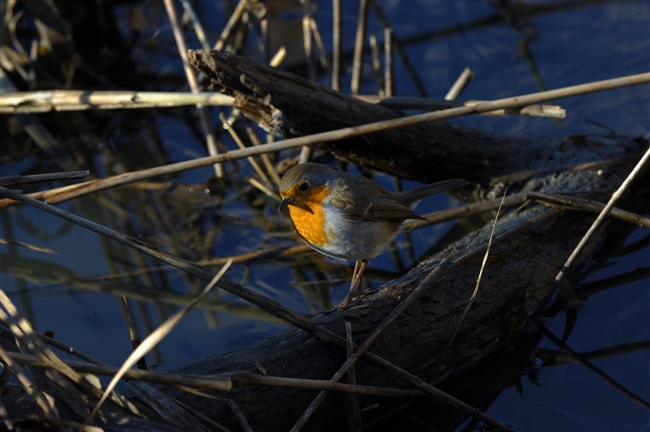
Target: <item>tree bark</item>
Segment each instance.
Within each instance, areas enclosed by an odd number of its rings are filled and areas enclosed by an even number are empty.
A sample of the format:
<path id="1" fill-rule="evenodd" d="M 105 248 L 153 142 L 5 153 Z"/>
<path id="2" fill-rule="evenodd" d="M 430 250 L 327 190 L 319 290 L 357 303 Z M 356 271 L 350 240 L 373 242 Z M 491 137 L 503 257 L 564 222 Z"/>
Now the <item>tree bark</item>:
<path id="1" fill-rule="evenodd" d="M 569 167 L 568 162 L 579 164 L 621 157 L 627 153 L 625 146 L 615 145 L 581 136 L 546 139 L 515 138 L 499 134 L 486 132 L 441 121 L 368 134 L 339 141 L 323 143 L 319 146 L 344 161 L 362 165 L 402 177 L 428 183 L 455 177 L 462 177 L 472 181 L 485 182 L 498 178 L 499 182 L 528 179 L 531 174 L 561 171 Z M 302 136 L 402 117 L 401 111 L 374 104 L 367 103 L 291 73 L 222 51 L 190 50 L 188 54 L 192 64 L 209 78 L 218 90 L 236 98 L 235 107 L 266 130 L 278 136 L 289 137 Z"/>
<path id="2" fill-rule="evenodd" d="M 313 319 L 318 325 L 343 336 L 345 321 L 352 324 L 355 343 L 361 344 L 392 310 L 412 292 L 437 267 L 460 261 L 459 265 L 451 264 L 444 276 L 438 280 L 387 329 L 372 347 L 371 351 L 428 382 L 445 384 L 447 378 L 471 367 L 497 349 L 509 347 L 515 335 L 523 334 L 529 316 L 550 287 L 554 277 L 596 216 L 581 211 L 553 209 L 542 205 L 531 205 L 526 210 L 509 212 L 499 220 L 493 244 L 477 297 L 446 354 L 445 349 L 458 325 L 476 283 L 482 256 L 478 251 L 487 243 L 491 227 L 487 226 L 434 255 L 405 275 L 366 295 L 343 311 L 319 315 Z M 217 357 L 205 359 L 182 368 L 181 373 L 215 374 L 246 370 L 259 373 L 261 364 L 268 375 L 298 378 L 329 379 L 345 360 L 345 353 L 299 330 L 292 330 Z M 244 387 L 219 396 L 235 400 L 255 431 L 288 430 L 318 392 L 279 388 Z M 610 171 L 606 177 L 594 171 L 566 172 L 532 182 L 527 186 L 548 193 L 568 193 L 589 190 L 583 197 L 605 201 L 631 169 L 630 165 Z M 340 394 L 330 394 L 326 403 L 313 415 L 305 430 L 344 430 L 346 423 L 346 398 Z M 203 414 L 233 427 L 234 423 L 230 410 L 225 403 L 175 391 L 174 395 Z M 360 361 L 357 365 L 357 382 L 367 385 L 405 387 L 401 381 Z M 361 397 L 364 425 L 405 401 L 386 398 Z M 516 376 L 523 369 L 534 347 L 534 340 L 519 359 L 499 372 Z M 481 393 L 481 397 L 494 396 L 494 387 Z M 455 414 L 449 422 L 462 421 L 467 417 Z M 508 351 L 502 349 L 499 355 L 509 357 Z M 592 248 L 583 252 L 583 257 L 593 252 Z M 465 397 L 478 398 L 471 391 Z M 589 245 L 600 244 L 596 237 Z M 484 400 L 473 401 L 479 406 Z"/>

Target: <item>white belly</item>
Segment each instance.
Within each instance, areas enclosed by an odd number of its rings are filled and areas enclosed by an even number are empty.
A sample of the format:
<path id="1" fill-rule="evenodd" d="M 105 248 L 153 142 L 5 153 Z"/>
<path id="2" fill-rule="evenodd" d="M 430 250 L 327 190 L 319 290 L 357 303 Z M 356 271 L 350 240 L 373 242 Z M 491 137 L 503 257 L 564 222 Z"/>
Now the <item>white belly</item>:
<path id="1" fill-rule="evenodd" d="M 400 224 L 384 221 L 356 221 L 346 220 L 338 209 L 329 206 L 326 218 L 326 228 L 338 235 L 327 245 L 316 249 L 326 255 L 345 260 L 353 261 L 372 258 L 378 255 L 395 236 L 399 232 Z M 329 214 L 333 212 L 338 214 Z"/>

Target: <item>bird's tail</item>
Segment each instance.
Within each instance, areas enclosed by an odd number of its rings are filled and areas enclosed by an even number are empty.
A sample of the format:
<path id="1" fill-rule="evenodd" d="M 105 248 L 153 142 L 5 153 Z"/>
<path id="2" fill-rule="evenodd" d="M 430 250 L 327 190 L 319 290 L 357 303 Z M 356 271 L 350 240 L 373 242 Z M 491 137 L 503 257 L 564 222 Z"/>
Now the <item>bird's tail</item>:
<path id="1" fill-rule="evenodd" d="M 436 194 L 460 187 L 471 183 L 463 179 L 448 179 L 415 189 L 394 193 L 395 197 L 402 203 L 412 208 L 422 199 Z"/>

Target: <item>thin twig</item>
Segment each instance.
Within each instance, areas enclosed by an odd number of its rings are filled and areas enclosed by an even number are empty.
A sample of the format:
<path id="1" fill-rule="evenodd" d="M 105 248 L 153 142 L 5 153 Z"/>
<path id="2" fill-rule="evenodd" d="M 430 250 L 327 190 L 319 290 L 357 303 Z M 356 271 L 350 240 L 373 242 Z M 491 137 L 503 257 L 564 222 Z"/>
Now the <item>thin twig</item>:
<path id="1" fill-rule="evenodd" d="M 363 67 L 363 52 L 367 22 L 368 8 L 368 0 L 360 0 L 359 13 L 356 32 L 351 83 L 351 94 L 359 94 L 361 85 L 361 79 Z"/>
<path id="2" fill-rule="evenodd" d="M 280 178 L 267 153 L 260 154 L 260 156 L 268 174 L 275 184 L 279 186 Z M 247 124 L 245 127 L 249 139 L 254 146 L 260 146 L 261 144 L 257 135 L 253 129 Z"/>
<path id="3" fill-rule="evenodd" d="M 184 385 L 188 387 L 210 389 L 215 389 L 225 391 L 229 391 L 233 386 L 232 379 L 226 375 L 213 375 L 209 376 L 171 373 L 150 370 L 128 369 L 124 375 L 124 379 L 136 380 L 169 385 Z M 86 362 L 70 360 L 63 360 L 69 367 L 80 373 L 114 377 L 120 368 L 103 364 L 95 364 Z M 11 352 L 8 356 L 18 363 L 38 367 L 52 367 L 46 362 L 34 355 Z"/>
<path id="4" fill-rule="evenodd" d="M 221 120 L 223 128 L 227 130 L 230 135 L 240 149 L 245 149 L 247 148 L 239 137 L 235 130 L 222 113 L 219 113 L 219 119 Z M 255 159 L 252 156 L 247 158 L 247 159 L 255 171 L 260 177 L 264 183 L 268 187 L 272 187 L 272 183 L 268 178 Z"/>
<path id="5" fill-rule="evenodd" d="M 271 59 L 268 64 L 273 67 L 278 67 L 283 63 L 286 58 L 287 54 L 287 49 L 283 46 L 282 46 Z"/>
<path id="6" fill-rule="evenodd" d="M 467 314 L 471 306 L 477 295 L 480 285 L 485 267 L 487 262 L 495 231 L 500 212 L 506 197 L 507 188 L 505 188 L 498 208 L 494 220 L 491 232 L 488 241 L 479 272 L 476 282 L 474 290 L 460 317 L 459 322 L 455 329 L 440 358 L 444 357 L 456 337 Z"/>
<path id="7" fill-rule="evenodd" d="M 538 317 L 545 308 L 552 297 L 563 278 L 582 250 L 602 223 L 614 205 L 634 180 L 650 157 L 650 148 L 648 148 L 643 156 L 617 190 L 612 195 L 606 206 L 602 210 L 600 214 L 592 224 L 579 243 L 570 255 L 556 276 L 551 286 L 543 299 L 535 310 L 534 317 Z"/>
<path id="8" fill-rule="evenodd" d="M 354 394 L 349 394 L 349 431 L 361 431 L 362 429 L 360 405 L 358 397 Z M 347 344 L 347 357 L 351 356 L 354 352 L 354 342 L 352 332 L 352 327 L 350 322 L 346 321 L 345 325 Z M 348 380 L 350 384 L 356 384 L 356 369 L 353 365 L 348 372 Z"/>
<path id="9" fill-rule="evenodd" d="M 384 77 L 385 87 L 384 92 L 386 97 L 390 97 L 394 95 L 393 87 L 394 89 L 393 74 L 393 41 L 392 43 L 393 35 L 393 29 L 387 26 L 384 30 L 384 44 L 385 60 L 384 58 L 385 66 L 385 79 Z"/>
<path id="10" fill-rule="evenodd" d="M 303 37 L 303 42 L 309 78 L 312 81 L 316 81 L 316 69 L 312 52 L 312 36 L 311 25 L 312 19 L 309 13 L 311 9 L 309 0 L 302 0 L 303 5 L 303 9 L 305 13 L 302 19 Z M 311 156 L 311 148 L 307 146 L 303 146 L 300 153 L 299 159 L 299 163 L 304 163 L 308 162 Z"/>
<path id="11" fill-rule="evenodd" d="M 299 156 L 298 163 L 305 163 L 309 161 L 311 157 L 312 149 L 308 146 L 302 146 L 301 151 Z"/>
<path id="12" fill-rule="evenodd" d="M 318 49 L 318 54 L 319 60 L 324 70 L 330 73 L 330 69 L 326 54 L 327 52 L 322 40 L 315 18 L 311 17 L 310 22 L 310 28 L 315 42 Z"/>
<path id="13" fill-rule="evenodd" d="M 141 339 L 137 331 L 131 310 L 130 306 L 124 293 L 122 293 L 122 300 L 123 302 L 127 320 L 127 326 L 132 346 L 134 350 L 140 345 Z M 146 359 L 143 355 L 141 358 L 137 360 L 138 369 L 143 370 L 147 370 Z"/>
<path id="14" fill-rule="evenodd" d="M 270 189 L 265 185 L 261 183 L 256 179 L 252 177 L 248 179 L 249 183 L 264 193 L 264 194 L 278 202 L 281 202 L 281 197 Z"/>
<path id="15" fill-rule="evenodd" d="M 315 65 L 313 60 L 312 47 L 312 37 L 310 24 L 311 18 L 309 14 L 306 12 L 302 19 L 303 39 L 303 45 L 307 67 L 309 80 L 314 81 L 316 80 L 316 72 Z M 309 9 L 308 5 L 304 5 L 302 9 Z"/>
<path id="16" fill-rule="evenodd" d="M 5 92 L 0 99 L 0 114 L 25 113 L 40 113 L 54 111 L 90 110 L 119 109 L 130 109 L 160 107 L 172 107 L 201 104 L 215 106 L 232 106 L 235 98 L 216 92 L 150 92 L 128 91 L 101 91 L 79 90 L 45 90 L 32 92 Z"/>
<path id="17" fill-rule="evenodd" d="M 511 195 L 505 198 L 503 205 L 505 207 L 520 206 L 531 200 L 551 205 L 561 205 L 568 208 L 600 213 L 605 206 L 605 204 L 579 198 L 529 191 Z M 500 206 L 501 198 L 496 198 L 491 200 L 482 201 L 423 215 L 426 220 L 406 221 L 403 226 L 404 231 L 408 231 L 443 222 L 486 212 L 495 210 Z M 623 221 L 642 227 L 650 228 L 650 218 L 614 207 L 610 211 L 609 215 Z"/>
<path id="18" fill-rule="evenodd" d="M 51 173 L 31 175 L 19 175 L 4 177 L 0 177 L 0 186 L 14 185 L 18 184 L 33 183 L 44 182 L 82 178 L 89 176 L 89 170 L 83 170 L 79 171 L 72 171 L 55 173 Z"/>
<path id="19" fill-rule="evenodd" d="M 188 15 L 191 21 L 196 35 L 201 45 L 204 50 L 210 50 L 210 45 L 207 39 L 207 37 L 198 17 L 196 14 L 190 1 L 186 0 L 181 0 L 181 2 L 185 11 Z"/>
<path id="20" fill-rule="evenodd" d="M 464 90 L 471 81 L 473 79 L 474 75 L 470 68 L 466 67 L 449 90 L 444 99 L 447 100 L 456 100 Z"/>
<path id="21" fill-rule="evenodd" d="M 424 393 L 417 390 L 380 387 L 354 384 L 339 383 L 328 380 L 301 379 L 260 375 L 249 371 L 210 375 L 186 374 L 135 369 L 130 369 L 124 374 L 125 379 L 198 389 L 213 389 L 223 391 L 229 391 L 236 387 L 249 386 L 266 386 L 312 390 L 322 390 L 353 394 L 393 397 L 429 397 Z M 72 369 L 80 373 L 114 377 L 119 369 L 113 366 L 64 359 L 64 363 Z M 21 353 L 7 352 L 7 357 L 16 363 L 31 366 L 52 368 L 51 364 L 34 355 Z"/>
<path id="22" fill-rule="evenodd" d="M 166 337 L 187 314 L 210 290 L 226 272 L 232 263 L 230 259 L 215 276 L 202 292 L 182 309 L 167 319 L 153 332 L 146 337 L 128 357 L 106 387 L 101 397 L 83 424 L 86 425 L 90 423 L 119 381 L 130 368 L 165 337 Z"/>
<path id="23" fill-rule="evenodd" d="M 372 33 L 369 37 L 369 43 L 371 48 L 373 69 L 375 73 L 377 81 L 378 87 L 378 96 L 384 95 L 384 77 L 382 73 L 379 48 L 377 42 L 376 36 Z"/>
<path id="24" fill-rule="evenodd" d="M 409 75 L 421 97 L 427 97 L 428 93 L 423 83 L 412 64 L 409 58 L 403 49 L 399 39 L 393 34 L 392 42 L 394 50 L 400 59 L 406 71 Z M 376 0 L 368 0 L 374 12 L 384 29 L 392 29 L 392 25 L 390 23 Z"/>
<path id="25" fill-rule="evenodd" d="M 7 351 L 0 345 L 0 358 L 5 368 L 8 368 L 15 376 L 18 382 L 29 396 L 34 400 L 41 409 L 45 415 L 51 416 L 53 417 L 58 415 L 58 413 L 55 406 L 51 406 L 48 402 L 48 400 L 38 386 L 33 382 L 31 374 L 15 361 L 16 360 L 12 357 L 14 353 Z"/>
<path id="26" fill-rule="evenodd" d="M 333 10 L 333 34 L 332 63 L 331 84 L 331 88 L 339 92 L 341 88 L 340 81 L 341 83 L 341 63 L 342 41 L 342 8 L 341 4 L 342 0 L 333 0 L 332 4 Z"/>
<path id="27" fill-rule="evenodd" d="M 70 213 L 66 211 L 5 188 L 0 187 L 0 193 L 11 198 L 40 209 L 91 230 L 190 273 L 205 280 L 211 280 L 214 273 L 190 261 L 169 254 L 140 241 Z M 283 307 L 277 302 L 226 279 L 219 282 L 218 286 L 250 303 L 328 343 L 343 349 L 346 344 L 346 339 L 323 328 L 309 320 Z M 435 388 L 417 377 L 368 351 L 370 344 L 366 344 L 363 350 L 359 348 L 351 359 L 355 361 L 362 356 L 366 361 L 397 378 L 432 396 L 461 410 L 470 415 L 498 428 L 508 429 L 504 424 Z M 546 214 L 552 214 L 551 210 Z M 523 228 L 528 224 L 522 224 Z"/>
<path id="28" fill-rule="evenodd" d="M 394 97 L 371 95 L 355 95 L 354 97 L 368 103 L 376 104 L 394 109 L 419 110 L 426 110 L 431 111 L 442 110 L 455 107 L 474 105 L 485 101 L 451 101 L 429 98 Z M 515 115 L 558 118 L 566 118 L 566 113 L 565 109 L 559 106 L 551 105 L 540 105 L 534 104 L 523 107 L 496 110 L 490 112 L 480 113 L 480 115 L 491 116 L 498 116 Z"/>
<path id="29" fill-rule="evenodd" d="M 214 47 L 215 50 L 222 50 L 226 42 L 229 38 L 234 28 L 240 20 L 247 5 L 248 0 L 240 0 L 223 30 L 218 41 L 216 43 Z"/>
<path id="30" fill-rule="evenodd" d="M 233 400 L 229 399 L 226 402 L 232 413 L 235 418 L 244 432 L 254 432 L 243 414 L 237 405 Z"/>
<path id="31" fill-rule="evenodd" d="M 249 147 L 243 150 L 236 150 L 217 155 L 171 164 L 165 166 L 126 173 L 101 180 L 95 180 L 54 190 L 32 194 L 27 196 L 47 199 L 49 203 L 56 203 L 87 194 L 117 186 L 131 183 L 149 178 L 201 167 L 215 163 L 229 161 L 246 157 L 314 144 L 339 140 L 370 133 L 427 122 L 436 121 L 473 114 L 520 106 L 524 106 L 550 99 L 556 99 L 641 84 L 650 82 L 650 73 L 635 75 L 600 81 L 543 92 L 495 100 L 490 102 L 482 102 L 472 106 L 466 106 L 410 116 L 309 135 L 266 144 L 256 147 Z M 0 200 L 0 208 L 16 204 L 10 200 Z"/>

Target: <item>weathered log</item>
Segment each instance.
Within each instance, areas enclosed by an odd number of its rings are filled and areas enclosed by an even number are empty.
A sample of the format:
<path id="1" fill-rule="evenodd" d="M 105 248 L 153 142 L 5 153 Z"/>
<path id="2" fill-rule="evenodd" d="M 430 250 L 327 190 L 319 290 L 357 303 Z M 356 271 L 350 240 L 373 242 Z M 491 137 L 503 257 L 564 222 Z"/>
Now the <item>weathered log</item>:
<path id="1" fill-rule="evenodd" d="M 443 179 L 461 176 L 469 180 L 484 182 L 496 178 L 503 181 L 526 179 L 533 172 L 555 172 L 568 168 L 567 162 L 584 163 L 623 156 L 627 152 L 623 146 L 613 146 L 582 136 L 568 137 L 564 139 L 527 139 L 486 132 L 445 122 L 434 122 L 368 134 L 344 140 L 320 144 L 320 148 L 331 152 L 341 160 L 363 165 L 402 177 L 428 183 Z M 289 137 L 301 136 L 402 117 L 402 111 L 367 103 L 291 73 L 222 51 L 190 50 L 188 54 L 192 64 L 209 78 L 217 89 L 236 98 L 234 106 L 266 130 L 280 136 Z"/>
<path id="2" fill-rule="evenodd" d="M 595 215 L 573 210 L 558 211 L 541 205 L 534 205 L 521 212 L 511 211 L 499 220 L 497 235 L 478 295 L 448 351 L 443 355 L 473 290 L 480 265 L 480 256 L 475 253 L 487 243 L 490 227 L 486 227 L 439 252 L 404 276 L 354 302 L 347 310 L 318 316 L 314 320 L 316 324 L 344 336 L 344 322 L 352 322 L 355 343 L 361 344 L 392 310 L 402 301 L 437 267 L 445 263 L 461 261 L 459 265 L 452 265 L 441 279 L 436 280 L 416 302 L 391 325 L 370 350 L 428 382 L 439 383 L 446 377 L 470 367 L 507 340 L 506 336 L 524 328 L 528 315 L 539 303 L 565 260 L 594 219 Z M 269 375 L 313 379 L 329 379 L 345 359 L 344 353 L 299 330 L 292 330 L 226 354 L 194 363 L 181 369 L 183 373 L 214 374 L 245 370 L 259 372 L 260 364 Z M 235 400 L 255 431 L 288 430 L 317 392 L 278 388 L 249 387 L 236 389 L 220 396 Z M 594 171 L 565 172 L 530 183 L 529 188 L 550 193 L 568 193 L 587 190 L 581 196 L 603 201 L 618 186 L 631 167 L 627 165 L 611 171 L 606 176 Z M 331 394 L 324 405 L 307 424 L 309 430 L 343 430 L 346 423 L 345 407 L 347 399 L 339 394 Z M 228 404 L 176 391 L 174 396 L 211 418 L 232 426 L 234 422 Z M 357 382 L 368 385 L 405 387 L 396 378 L 360 361 L 357 367 Z M 361 401 L 362 409 L 378 403 L 380 408 L 364 411 L 364 424 L 383 414 L 400 402 L 393 400 L 364 397 Z"/>

